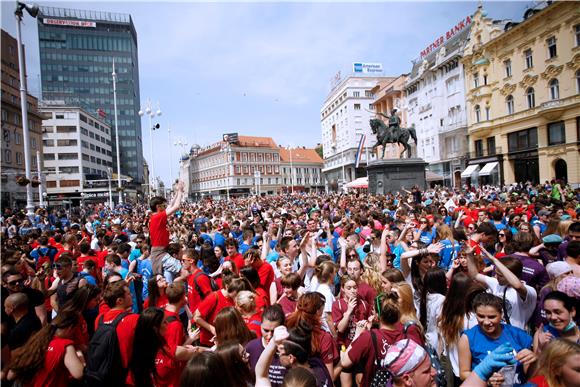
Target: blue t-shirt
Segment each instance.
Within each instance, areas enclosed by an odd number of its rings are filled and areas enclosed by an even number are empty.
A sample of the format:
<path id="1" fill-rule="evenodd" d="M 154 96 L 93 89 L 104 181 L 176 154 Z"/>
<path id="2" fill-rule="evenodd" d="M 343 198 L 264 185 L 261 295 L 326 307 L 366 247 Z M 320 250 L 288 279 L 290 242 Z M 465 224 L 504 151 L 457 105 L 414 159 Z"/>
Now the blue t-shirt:
<path id="1" fill-rule="evenodd" d="M 439 253 L 441 258 L 439 262 L 439 267 L 445 269 L 443 270 L 447 270 L 452 266 L 453 259 L 457 257 L 461 248 L 460 244 L 458 242 L 454 242 L 454 245 L 449 239 L 445 239 L 440 241 L 444 246 L 443 249 Z"/>
<path id="2" fill-rule="evenodd" d="M 422 231 L 420 237 L 420 241 L 428 245 L 432 243 L 436 236 L 436 230 L 435 226 L 433 226 L 430 231 Z"/>
<path id="3" fill-rule="evenodd" d="M 144 300 L 148 298 L 148 281 L 152 276 L 153 274 L 151 260 L 152 259 L 148 258 L 146 259 L 137 261 L 137 265 L 136 272 L 142 276 L 143 288 L 142 295 Z"/>
<path id="4" fill-rule="evenodd" d="M 134 260 L 139 258 L 142 254 L 141 250 L 136 248 L 132 250 L 128 258 L 129 262 L 135 261 Z"/>
<path id="5" fill-rule="evenodd" d="M 523 330 L 506 324 L 501 324 L 502 328 L 502 333 L 497 339 L 493 339 L 483 333 L 479 325 L 477 325 L 463 333 L 468 337 L 472 358 L 471 364 L 472 370 L 492 351 L 502 344 L 507 342 L 511 344 L 515 351 L 518 352 L 523 349 L 531 349 L 533 338 Z M 525 375 L 522 364 L 517 362 L 516 381 L 515 387 L 526 382 Z"/>
<path id="6" fill-rule="evenodd" d="M 84 272 L 80 272 L 79 275 L 79 277 L 84 278 L 87 282 L 89 284 L 95 286 L 97 286 L 97 283 L 96 278 L 88 273 Z"/>
<path id="7" fill-rule="evenodd" d="M 220 233 L 222 232 L 216 232 L 214 235 L 214 246 L 219 246 L 223 248 L 221 249 L 225 251 L 225 242 L 226 238 Z"/>
<path id="8" fill-rule="evenodd" d="M 47 255 L 52 263 L 54 261 L 54 257 L 58 251 L 54 248 L 50 247 L 39 247 L 37 248 L 36 248 L 30 252 L 30 256 L 34 259 L 37 264 L 39 259 L 39 258 Z"/>
<path id="9" fill-rule="evenodd" d="M 231 231 L 230 233 L 234 239 L 235 238 L 240 244 L 243 240 L 243 232 L 241 231 L 236 231 L 238 232 Z"/>
<path id="10" fill-rule="evenodd" d="M 252 247 L 244 242 L 240 244 L 239 248 L 239 252 L 243 255 Z"/>
<path id="11" fill-rule="evenodd" d="M 395 255 L 394 259 L 393 260 L 393 267 L 399 269 L 400 271 L 401 267 L 401 264 L 400 264 L 402 252 L 403 254 L 405 250 L 400 243 L 396 247 L 390 244 L 390 247 L 391 253 Z"/>

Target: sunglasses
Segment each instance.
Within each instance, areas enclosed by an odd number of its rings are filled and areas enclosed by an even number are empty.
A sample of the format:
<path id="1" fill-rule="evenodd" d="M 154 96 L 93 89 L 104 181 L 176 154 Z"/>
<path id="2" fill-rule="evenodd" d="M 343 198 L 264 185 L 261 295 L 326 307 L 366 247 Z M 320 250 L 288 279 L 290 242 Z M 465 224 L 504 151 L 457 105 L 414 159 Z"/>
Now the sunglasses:
<path id="1" fill-rule="evenodd" d="M 502 233 L 497 234 L 501 237 L 505 237 L 505 235 L 506 234 Z"/>
<path id="2" fill-rule="evenodd" d="M 427 224 L 428 222 L 424 220 L 421 220 L 420 223 L 423 224 Z"/>
<path id="3" fill-rule="evenodd" d="M 60 270 L 63 267 L 62 264 L 60 264 L 54 263 L 56 264 L 52 264 L 52 269 Z"/>
<path id="4" fill-rule="evenodd" d="M 347 256 L 352 257 L 358 257 L 358 254 L 350 254 Z"/>
<path id="5" fill-rule="evenodd" d="M 24 282 L 24 280 L 22 279 L 18 280 L 14 280 L 6 283 L 9 284 L 7 285 L 14 286 L 19 284 L 23 284 Z"/>

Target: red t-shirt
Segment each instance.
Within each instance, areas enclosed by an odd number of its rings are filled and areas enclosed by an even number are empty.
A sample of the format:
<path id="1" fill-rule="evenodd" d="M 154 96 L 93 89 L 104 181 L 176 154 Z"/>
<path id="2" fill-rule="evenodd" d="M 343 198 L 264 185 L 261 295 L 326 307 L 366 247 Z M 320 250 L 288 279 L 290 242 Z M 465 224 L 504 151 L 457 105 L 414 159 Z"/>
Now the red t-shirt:
<path id="1" fill-rule="evenodd" d="M 261 325 L 262 313 L 258 312 L 256 313 L 250 317 L 246 318 L 246 317 L 243 318 L 246 325 L 250 330 L 256 333 L 256 337 L 260 338 L 262 336 L 261 331 Z"/>
<path id="2" fill-rule="evenodd" d="M 234 306 L 234 301 L 231 299 L 223 295 L 221 290 L 212 293 L 208 296 L 199 304 L 198 309 L 202 318 L 209 324 L 213 325 L 216 316 L 221 310 L 229 306 Z M 213 344 L 211 340 L 213 336 L 212 333 L 200 327 L 201 328 L 200 337 L 200 343 L 205 346 L 212 346 Z"/>
<path id="3" fill-rule="evenodd" d="M 266 307 L 270 305 L 269 302 L 269 293 L 264 290 L 263 288 L 259 287 L 255 289 L 256 299 L 255 297 L 256 305 L 256 310 L 260 312 L 264 312 L 263 311 Z"/>
<path id="4" fill-rule="evenodd" d="M 165 308 L 169 302 L 168 301 L 166 294 L 162 294 L 157 298 L 156 302 L 156 306 L 155 304 L 154 307 L 161 308 Z M 143 305 L 143 309 L 150 307 L 149 303 L 150 298 L 148 298 L 144 301 Z"/>
<path id="5" fill-rule="evenodd" d="M 151 245 L 153 247 L 167 247 L 169 244 L 169 233 L 167 229 L 167 214 L 164 209 L 163 211 L 156 213 L 152 215 L 150 221 L 149 226 Z"/>
<path id="6" fill-rule="evenodd" d="M 473 248 L 475 253 L 477 254 L 481 254 L 481 248 L 477 242 L 469 238 L 467 242 L 469 246 Z"/>
<path id="7" fill-rule="evenodd" d="M 357 339 L 352 342 L 351 347 L 347 354 L 350 360 L 355 364 L 364 364 L 363 378 L 361 384 L 362 387 L 368 387 L 374 374 L 376 356 L 370 331 L 364 331 Z M 376 334 L 377 348 L 380 353 L 378 357 L 384 359 L 390 346 L 400 340 L 404 339 L 403 326 L 398 322 L 395 330 L 377 329 L 371 330 Z M 407 333 L 407 338 L 411 339 L 422 346 L 423 342 L 421 335 L 416 326 L 410 326 Z"/>
<path id="8" fill-rule="evenodd" d="M 54 336 L 48 345 L 43 367 L 36 372 L 29 386 L 38 387 L 57 387 L 69 385 L 70 374 L 64 363 L 64 359 L 67 347 L 74 344 L 72 340 L 62 338 Z"/>
<path id="9" fill-rule="evenodd" d="M 169 317 L 173 317 L 176 319 L 168 323 L 166 332 L 164 336 L 166 346 L 158 352 L 155 360 L 157 374 L 155 386 L 179 386 L 179 382 L 184 363 L 177 361 L 174 356 L 177 347 L 183 344 L 185 340 L 183 326 L 178 314 L 164 309 L 165 320 Z"/>
<path id="10" fill-rule="evenodd" d="M 364 282 L 359 282 L 358 287 L 357 293 L 358 297 L 367 302 L 367 303 L 370 307 L 372 310 L 374 308 L 374 304 L 377 293 L 375 289 L 371 287 L 368 283 Z"/>
<path id="11" fill-rule="evenodd" d="M 208 275 L 204 274 L 199 275 L 196 273 L 204 273 L 197 267 L 192 274 L 188 276 L 187 281 L 188 286 L 187 289 L 187 294 L 188 304 L 191 312 L 195 312 L 202 300 L 208 296 L 212 291 L 210 279 Z M 199 287 L 200 293 L 198 290 Z"/>
<path id="12" fill-rule="evenodd" d="M 97 268 L 101 269 L 104 267 L 105 263 L 106 257 L 109 253 L 108 248 L 107 250 L 106 248 L 101 251 L 97 253 L 96 262 L 96 264 Z"/>
<path id="13" fill-rule="evenodd" d="M 78 268 L 78 272 L 80 272 L 83 270 L 83 266 L 82 264 L 88 260 L 91 260 L 97 264 L 97 257 L 95 256 L 80 256 L 77 260 Z"/>
<path id="14" fill-rule="evenodd" d="M 274 280 L 275 276 L 274 271 L 271 265 L 261 260 L 254 264 L 254 268 L 258 271 L 258 273 L 260 280 L 260 287 L 264 289 L 269 300 L 269 291 L 271 284 Z"/>
<path id="15" fill-rule="evenodd" d="M 118 340 L 122 363 L 124 368 L 127 368 L 132 354 L 133 342 L 136 327 L 139 316 L 138 314 L 127 314 L 119 323 L 116 330 L 117 332 Z M 119 309 L 111 309 L 103 315 L 99 315 L 95 321 L 95 331 L 97 330 L 102 316 L 104 316 L 103 323 L 108 324 L 112 323 L 115 318 L 124 311 Z"/>
<path id="16" fill-rule="evenodd" d="M 232 260 L 236 266 L 236 267 L 238 271 L 243 267 L 245 266 L 243 255 L 241 253 L 237 253 L 235 256 L 231 257 L 229 256 L 225 257 L 225 261 L 229 261 Z"/>

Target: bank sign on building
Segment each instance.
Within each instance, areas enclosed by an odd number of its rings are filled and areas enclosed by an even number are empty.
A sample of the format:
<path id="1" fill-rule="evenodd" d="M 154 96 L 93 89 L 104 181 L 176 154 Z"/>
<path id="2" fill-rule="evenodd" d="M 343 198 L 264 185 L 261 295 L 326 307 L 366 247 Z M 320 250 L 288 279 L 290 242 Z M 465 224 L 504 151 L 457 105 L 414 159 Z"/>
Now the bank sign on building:
<path id="1" fill-rule="evenodd" d="M 466 16 L 442 34 L 437 36 L 419 53 L 419 57 L 415 60 L 406 85 L 408 117 L 408 124 L 416 127 L 418 141 L 417 148 L 419 156 L 429 163 L 428 169 L 441 179 L 436 183 L 448 186 L 459 186 L 461 182 L 461 172 L 465 167 L 467 148 L 467 121 L 465 105 L 464 76 L 463 67 L 460 62 L 472 23 L 471 16 Z"/>

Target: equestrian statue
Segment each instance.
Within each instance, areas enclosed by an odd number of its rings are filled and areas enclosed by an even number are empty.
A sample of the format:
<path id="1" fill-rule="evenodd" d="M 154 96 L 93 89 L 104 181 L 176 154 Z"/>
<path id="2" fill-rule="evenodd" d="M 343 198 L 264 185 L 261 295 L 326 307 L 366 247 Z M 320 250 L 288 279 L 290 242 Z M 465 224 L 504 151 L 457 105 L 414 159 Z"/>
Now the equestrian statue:
<path id="1" fill-rule="evenodd" d="M 401 158 L 406 150 L 407 152 L 407 158 L 411 158 L 411 147 L 408 143 L 411 137 L 417 145 L 417 139 L 414 125 L 408 128 L 400 128 L 400 118 L 396 115 L 397 109 L 393 109 L 390 117 L 382 113 L 377 113 L 388 119 L 389 126 L 387 127 L 383 121 L 379 119 L 370 119 L 369 123 L 372 131 L 377 137 L 377 143 L 372 148 L 374 152 L 376 148 L 379 144 L 383 147 L 381 159 L 385 157 L 385 148 L 386 144 L 393 143 L 401 144 L 405 147 L 399 156 Z"/>

